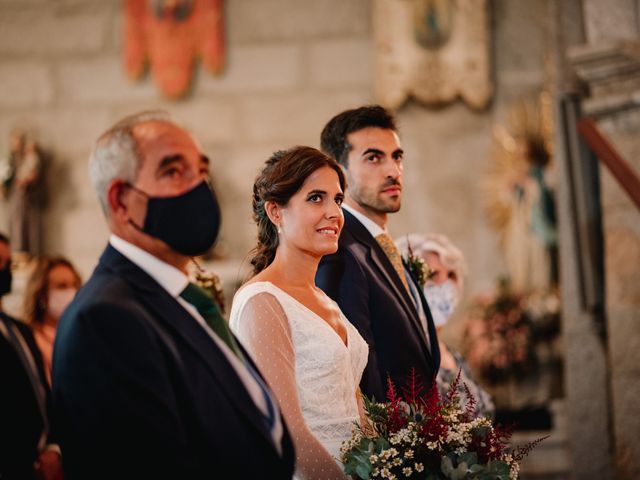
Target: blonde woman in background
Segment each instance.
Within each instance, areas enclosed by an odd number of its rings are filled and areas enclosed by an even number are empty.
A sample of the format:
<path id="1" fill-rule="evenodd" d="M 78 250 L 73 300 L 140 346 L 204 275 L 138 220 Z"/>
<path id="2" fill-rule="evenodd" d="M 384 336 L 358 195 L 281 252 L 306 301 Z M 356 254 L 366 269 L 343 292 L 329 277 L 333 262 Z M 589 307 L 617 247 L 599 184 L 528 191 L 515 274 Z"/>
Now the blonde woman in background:
<path id="1" fill-rule="evenodd" d="M 25 320 L 32 328 L 37 345 L 42 355 L 46 374 L 49 385 L 51 385 L 52 354 L 58 322 L 63 312 L 73 299 L 81 284 L 81 277 L 68 259 L 61 257 L 41 257 L 38 262 L 27 284 L 24 302 Z"/>
<path id="2" fill-rule="evenodd" d="M 423 234 L 413 233 L 398 239 L 396 243 L 404 258 L 408 257 L 410 248 L 413 255 L 422 258 L 428 267 L 429 273 L 423 286 L 424 294 L 432 314 L 438 335 L 441 358 L 440 368 L 436 378 L 438 389 L 441 396 L 446 394 L 460 371 L 460 381 L 458 391 L 463 406 L 466 404 L 467 396 L 464 383 L 476 400 L 476 415 L 492 418 L 496 411 L 490 396 L 473 378 L 470 369 L 462 356 L 442 341 L 441 331 L 450 318 L 462 295 L 466 268 L 464 257 L 461 251 L 444 235 L 432 233 Z"/>

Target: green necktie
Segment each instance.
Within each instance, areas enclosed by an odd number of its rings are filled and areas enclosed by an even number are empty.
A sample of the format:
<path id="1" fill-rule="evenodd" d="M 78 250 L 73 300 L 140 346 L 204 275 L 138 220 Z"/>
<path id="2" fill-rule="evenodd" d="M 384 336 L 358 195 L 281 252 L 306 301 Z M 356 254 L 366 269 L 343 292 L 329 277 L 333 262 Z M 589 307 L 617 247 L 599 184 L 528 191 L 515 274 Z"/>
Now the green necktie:
<path id="1" fill-rule="evenodd" d="M 243 360 L 243 356 L 226 322 L 222 316 L 218 306 L 213 299 L 205 290 L 193 283 L 189 283 L 185 289 L 180 293 L 180 297 L 195 307 L 200 314 L 209 326 L 217 335 L 238 357 Z"/>
<path id="2" fill-rule="evenodd" d="M 260 388 L 264 397 L 267 411 L 263 413 L 267 427 L 271 431 L 275 423 L 275 409 L 267 388 L 260 376 L 246 360 L 221 313 L 216 303 L 208 292 L 195 284 L 189 283 L 185 289 L 180 293 L 180 297 L 195 307 L 211 328 L 229 347 L 243 363 Z"/>

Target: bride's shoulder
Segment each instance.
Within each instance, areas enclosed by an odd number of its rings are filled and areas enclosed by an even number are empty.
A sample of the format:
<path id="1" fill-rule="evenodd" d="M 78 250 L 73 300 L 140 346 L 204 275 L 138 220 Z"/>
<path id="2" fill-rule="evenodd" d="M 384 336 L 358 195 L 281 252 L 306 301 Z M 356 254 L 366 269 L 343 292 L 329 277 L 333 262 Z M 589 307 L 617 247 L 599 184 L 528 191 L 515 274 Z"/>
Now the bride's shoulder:
<path id="1" fill-rule="evenodd" d="M 286 316 L 282 301 L 276 289 L 268 282 L 249 282 L 241 287 L 234 296 L 231 309 L 230 318 L 230 323 L 232 326 L 239 322 L 241 317 L 246 318 L 258 315 L 263 319 L 265 316 L 281 318 Z"/>
<path id="2" fill-rule="evenodd" d="M 269 282 L 265 281 L 255 281 L 251 280 L 240 287 L 236 292 L 234 296 L 234 303 L 236 302 L 245 303 L 255 297 L 275 297 L 273 285 Z"/>
<path id="3" fill-rule="evenodd" d="M 249 298 L 263 294 L 269 294 L 272 296 L 278 296 L 280 292 L 279 288 L 271 282 L 267 280 L 254 280 L 252 279 L 240 287 L 233 297 L 235 298 Z"/>
<path id="4" fill-rule="evenodd" d="M 269 281 L 254 281 L 252 280 L 243 285 L 236 293 L 233 300 L 233 307 L 239 308 L 243 308 L 247 305 L 267 305 L 271 307 L 278 307 L 278 310 L 285 310 L 290 302 L 290 296 L 281 288 Z"/>

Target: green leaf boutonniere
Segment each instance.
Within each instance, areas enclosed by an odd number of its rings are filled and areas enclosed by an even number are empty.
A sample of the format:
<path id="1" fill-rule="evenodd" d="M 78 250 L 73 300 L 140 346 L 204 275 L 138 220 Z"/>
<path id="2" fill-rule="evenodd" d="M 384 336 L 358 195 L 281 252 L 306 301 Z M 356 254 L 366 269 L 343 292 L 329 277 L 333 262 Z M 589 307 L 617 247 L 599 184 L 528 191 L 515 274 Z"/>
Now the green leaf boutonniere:
<path id="1" fill-rule="evenodd" d="M 407 238 L 407 243 L 408 255 L 404 259 L 410 271 L 418 283 L 421 289 L 430 276 L 430 268 L 421 257 L 414 255 L 413 251 L 409 242 Z"/>

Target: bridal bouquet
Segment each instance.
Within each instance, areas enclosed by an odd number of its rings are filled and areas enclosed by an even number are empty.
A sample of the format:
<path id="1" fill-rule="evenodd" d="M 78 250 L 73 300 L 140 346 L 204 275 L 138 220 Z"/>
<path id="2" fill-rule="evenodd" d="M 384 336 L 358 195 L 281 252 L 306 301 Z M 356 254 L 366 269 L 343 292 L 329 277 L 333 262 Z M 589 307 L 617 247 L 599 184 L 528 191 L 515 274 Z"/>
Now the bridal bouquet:
<path id="1" fill-rule="evenodd" d="M 435 386 L 425 393 L 413 371 L 401 396 L 390 379 L 386 403 L 376 403 L 365 398 L 365 409 L 369 425 L 356 425 L 352 437 L 341 446 L 341 457 L 346 473 L 360 479 L 406 479 L 439 480 L 444 479 L 513 480 L 518 478 L 520 461 L 543 437 L 523 447 L 511 449 L 507 445 L 511 434 L 510 430 L 494 426 L 487 418 L 475 418 L 475 400 L 467 389 L 468 402 L 463 408 L 459 404 L 458 392 L 459 375 L 445 398 L 441 399 Z"/>

